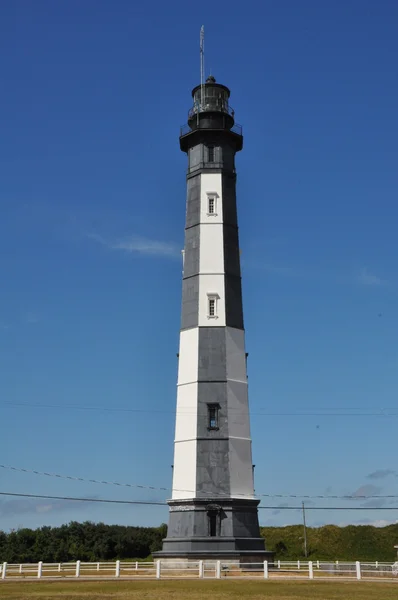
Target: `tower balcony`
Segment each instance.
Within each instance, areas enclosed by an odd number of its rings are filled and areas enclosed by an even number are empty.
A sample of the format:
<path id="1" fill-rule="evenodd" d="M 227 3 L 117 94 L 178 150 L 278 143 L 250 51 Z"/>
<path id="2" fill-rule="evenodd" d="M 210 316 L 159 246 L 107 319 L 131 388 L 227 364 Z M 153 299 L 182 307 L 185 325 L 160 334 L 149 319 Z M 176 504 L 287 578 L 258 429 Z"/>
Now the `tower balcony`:
<path id="1" fill-rule="evenodd" d="M 240 124 L 234 123 L 231 128 L 222 127 L 203 127 L 204 124 L 201 118 L 200 127 L 197 126 L 197 123 L 189 123 L 189 122 L 185 124 L 180 127 L 180 138 L 185 136 L 189 134 L 198 129 L 212 129 L 217 131 L 221 131 L 226 129 L 230 132 L 238 136 L 243 136 L 243 129 Z"/>
<path id="2" fill-rule="evenodd" d="M 243 149 L 243 139 L 242 126 L 234 122 L 229 115 L 223 115 L 219 113 L 207 112 L 203 112 L 198 114 L 198 119 L 195 117 L 185 124 L 180 127 L 180 147 L 182 151 L 187 152 L 191 148 L 198 144 L 210 144 L 222 146 L 226 144 L 233 147 L 235 153 Z"/>

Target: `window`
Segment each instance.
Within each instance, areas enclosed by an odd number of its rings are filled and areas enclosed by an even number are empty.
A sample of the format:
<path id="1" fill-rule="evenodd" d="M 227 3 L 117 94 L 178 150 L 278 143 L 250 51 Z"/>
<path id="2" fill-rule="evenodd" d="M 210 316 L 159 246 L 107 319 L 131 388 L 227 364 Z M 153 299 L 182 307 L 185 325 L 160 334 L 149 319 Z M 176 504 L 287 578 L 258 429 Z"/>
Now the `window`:
<path id="1" fill-rule="evenodd" d="M 208 319 L 216 319 L 218 318 L 217 311 L 217 301 L 219 297 L 218 294 L 208 294 L 208 307 L 207 309 L 208 313 L 207 315 Z"/>
<path id="2" fill-rule="evenodd" d="M 211 513 L 208 515 L 209 523 L 209 536 L 212 537 L 216 537 L 217 535 L 217 514 L 215 513 Z"/>
<path id="3" fill-rule="evenodd" d="M 209 317 L 215 317 L 215 302 L 216 302 L 214 298 L 209 298 Z"/>
<path id="4" fill-rule="evenodd" d="M 214 162 L 215 154 L 214 150 L 215 150 L 214 146 L 208 146 L 208 162 L 210 163 Z"/>
<path id="5" fill-rule="evenodd" d="M 217 214 L 217 199 L 218 195 L 214 192 L 212 192 L 207 194 L 207 215 L 210 216 L 216 216 Z"/>
<path id="6" fill-rule="evenodd" d="M 218 416 L 219 410 L 219 405 L 213 404 L 209 404 L 208 407 L 208 429 L 211 430 L 218 430 L 219 426 L 218 422 L 219 422 Z"/>

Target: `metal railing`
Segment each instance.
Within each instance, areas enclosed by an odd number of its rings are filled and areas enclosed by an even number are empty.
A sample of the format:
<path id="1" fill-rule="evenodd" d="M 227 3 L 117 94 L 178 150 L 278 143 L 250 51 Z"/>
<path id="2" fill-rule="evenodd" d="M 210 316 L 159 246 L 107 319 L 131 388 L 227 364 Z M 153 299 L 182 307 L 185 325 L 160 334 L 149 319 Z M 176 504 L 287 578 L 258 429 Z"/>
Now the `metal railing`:
<path id="1" fill-rule="evenodd" d="M 225 101 L 220 100 L 213 97 L 205 97 L 203 104 L 196 104 L 189 110 L 188 114 L 188 118 L 192 118 L 194 116 L 199 113 L 210 112 L 218 112 L 230 115 L 234 119 L 235 112 L 233 108 Z"/>
<path id="2" fill-rule="evenodd" d="M 207 578 L 211 579 L 238 578 L 252 578 L 282 580 L 291 579 L 346 580 L 391 581 L 398 582 L 398 563 L 377 562 L 303 561 L 281 561 L 244 564 L 234 561 L 205 560 L 199 561 L 166 561 L 158 560 L 153 562 L 117 561 L 110 562 L 96 562 L 46 563 L 42 562 L 31 564 L 0 564 L 0 581 L 27 579 L 60 579 L 64 578 L 83 579 L 162 579 Z"/>

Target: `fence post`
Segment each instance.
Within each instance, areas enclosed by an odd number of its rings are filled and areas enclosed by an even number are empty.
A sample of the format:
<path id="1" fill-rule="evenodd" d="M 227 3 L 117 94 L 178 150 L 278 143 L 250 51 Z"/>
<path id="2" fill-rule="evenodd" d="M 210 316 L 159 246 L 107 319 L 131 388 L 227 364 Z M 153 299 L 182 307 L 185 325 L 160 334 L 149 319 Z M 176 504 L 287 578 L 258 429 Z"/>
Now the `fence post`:
<path id="1" fill-rule="evenodd" d="M 40 578 L 42 577 L 42 571 L 43 563 L 41 560 L 38 564 L 38 568 L 37 577 Z"/>
<path id="2" fill-rule="evenodd" d="M 361 565 L 359 561 L 356 561 L 356 577 L 359 581 L 361 578 Z"/>
<path id="3" fill-rule="evenodd" d="M 317 560 L 317 569 L 321 568 L 320 567 L 320 562 L 321 561 Z"/>
<path id="4" fill-rule="evenodd" d="M 58 566 L 58 572 L 61 572 L 61 563 L 59 563 Z"/>
<path id="5" fill-rule="evenodd" d="M 266 559 L 264 562 L 264 578 L 267 579 L 269 578 L 268 566 L 268 562 Z"/>
<path id="6" fill-rule="evenodd" d="M 201 560 L 199 562 L 199 578 L 203 578 L 204 576 L 204 562 L 205 561 Z"/>
<path id="7" fill-rule="evenodd" d="M 159 559 L 156 563 L 156 578 L 159 579 L 161 578 L 161 562 Z"/>
<path id="8" fill-rule="evenodd" d="M 375 564 L 375 568 L 378 569 L 378 561 L 376 561 Z"/>
<path id="9" fill-rule="evenodd" d="M 221 561 L 219 560 L 217 560 L 216 565 L 216 578 L 219 579 L 221 578 Z"/>
<path id="10" fill-rule="evenodd" d="M 2 578 L 3 580 L 6 578 L 7 566 L 7 562 L 4 562 L 2 566 L 1 576 L 1 580 Z"/>
<path id="11" fill-rule="evenodd" d="M 138 570 L 138 561 L 136 561 L 135 566 L 135 570 Z"/>
<path id="12" fill-rule="evenodd" d="M 297 564 L 297 569 L 300 570 L 300 562 L 298 559 Z"/>
<path id="13" fill-rule="evenodd" d="M 79 559 L 76 563 L 76 569 L 75 576 L 78 577 L 80 576 L 80 566 L 81 562 Z"/>
<path id="14" fill-rule="evenodd" d="M 314 579 L 313 564 L 312 560 L 311 562 L 310 560 L 308 564 L 309 572 L 309 579 Z"/>
<path id="15" fill-rule="evenodd" d="M 280 570 L 281 566 L 281 562 L 279 559 L 277 564 L 278 566 L 278 570 Z"/>
<path id="16" fill-rule="evenodd" d="M 115 577 L 120 577 L 120 560 L 117 560 L 116 563 Z"/>
<path id="17" fill-rule="evenodd" d="M 22 562 L 19 566 L 19 574 L 22 574 L 23 570 L 23 566 Z"/>
<path id="18" fill-rule="evenodd" d="M 97 566 L 97 572 L 101 571 L 100 570 L 100 564 L 98 561 Z"/>

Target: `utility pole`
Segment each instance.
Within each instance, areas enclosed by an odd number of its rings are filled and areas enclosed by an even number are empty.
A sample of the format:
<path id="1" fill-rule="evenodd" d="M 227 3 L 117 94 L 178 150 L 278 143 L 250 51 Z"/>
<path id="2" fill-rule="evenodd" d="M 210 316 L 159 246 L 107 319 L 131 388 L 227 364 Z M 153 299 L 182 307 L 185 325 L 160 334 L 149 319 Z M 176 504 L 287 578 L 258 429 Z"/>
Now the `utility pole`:
<path id="1" fill-rule="evenodd" d="M 304 502 L 303 500 L 302 505 L 303 522 L 304 540 L 304 554 L 307 559 L 308 552 L 307 554 L 307 534 L 306 527 L 305 508 Z"/>

